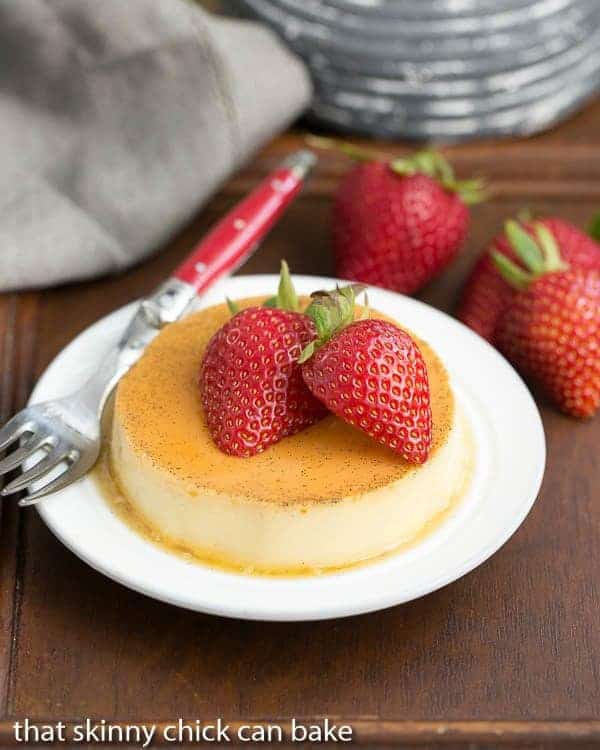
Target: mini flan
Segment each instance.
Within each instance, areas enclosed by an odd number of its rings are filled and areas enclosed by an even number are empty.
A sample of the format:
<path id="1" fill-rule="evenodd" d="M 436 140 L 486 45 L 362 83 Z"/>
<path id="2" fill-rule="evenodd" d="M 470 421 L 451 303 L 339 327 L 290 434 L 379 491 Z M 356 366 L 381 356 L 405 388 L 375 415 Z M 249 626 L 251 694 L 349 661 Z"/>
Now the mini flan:
<path id="1" fill-rule="evenodd" d="M 419 341 L 429 375 L 433 424 L 432 452 L 426 463 L 415 466 L 333 415 L 249 458 L 232 457 L 217 449 L 205 424 L 197 377 L 208 340 L 232 315 L 224 304 L 194 313 L 164 329 L 119 384 L 116 393 L 108 458 L 111 476 L 128 507 L 159 540 L 203 560 L 239 570 L 270 574 L 299 574 L 344 567 L 378 557 L 415 539 L 464 493 L 472 468 L 472 445 L 467 421 L 456 404 L 445 368 L 430 346 Z M 262 298 L 238 301 L 240 307 L 262 303 Z M 372 311 L 373 317 L 386 317 Z"/>

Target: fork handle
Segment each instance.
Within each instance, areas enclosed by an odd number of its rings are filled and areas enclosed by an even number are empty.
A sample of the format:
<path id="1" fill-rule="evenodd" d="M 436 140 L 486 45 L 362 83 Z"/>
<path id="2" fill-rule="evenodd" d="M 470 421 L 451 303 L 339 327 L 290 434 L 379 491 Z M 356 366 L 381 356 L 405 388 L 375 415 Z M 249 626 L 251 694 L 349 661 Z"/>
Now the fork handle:
<path id="1" fill-rule="evenodd" d="M 316 161 L 314 154 L 306 149 L 293 154 L 218 223 L 202 240 L 178 269 L 149 296 L 142 301 L 115 349 L 109 352 L 100 367 L 78 393 L 78 398 L 89 408 L 101 413 L 105 402 L 115 384 L 139 358 L 146 347 L 162 327 L 180 318 L 197 295 L 204 291 L 218 279 L 232 272 L 247 259 L 301 189 L 304 179 Z"/>
<path id="2" fill-rule="evenodd" d="M 174 273 L 174 277 L 192 286 L 197 294 L 202 293 L 218 279 L 234 271 L 251 256 L 259 243 L 279 218 L 301 189 L 306 175 L 317 159 L 311 151 L 301 150 L 293 154 L 215 225 Z"/>

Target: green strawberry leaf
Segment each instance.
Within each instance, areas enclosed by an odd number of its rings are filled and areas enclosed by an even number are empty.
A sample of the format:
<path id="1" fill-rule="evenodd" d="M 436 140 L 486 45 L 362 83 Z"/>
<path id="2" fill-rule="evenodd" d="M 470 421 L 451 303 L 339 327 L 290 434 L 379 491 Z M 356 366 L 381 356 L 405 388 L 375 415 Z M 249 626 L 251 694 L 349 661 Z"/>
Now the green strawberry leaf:
<path id="1" fill-rule="evenodd" d="M 482 178 L 473 178 L 468 180 L 455 180 L 450 183 L 443 183 L 447 190 L 451 190 L 459 194 L 463 202 L 467 205 L 474 205 L 486 201 L 489 196 L 489 192 L 486 181 Z"/>
<path id="2" fill-rule="evenodd" d="M 239 306 L 233 301 L 228 297 L 226 297 L 226 302 L 229 310 L 232 316 L 236 315 L 240 310 Z"/>
<path id="3" fill-rule="evenodd" d="M 533 237 L 518 221 L 508 220 L 505 224 L 505 234 L 518 260 L 523 264 L 524 268 L 514 263 L 501 253 L 497 252 L 491 252 L 495 265 L 505 280 L 513 286 L 519 289 L 524 289 L 535 279 L 549 273 L 566 270 L 569 266 L 562 258 L 557 240 L 547 226 L 540 221 L 530 224 L 530 228 L 533 232 Z"/>
<path id="4" fill-rule="evenodd" d="M 326 338 L 331 330 L 333 330 L 336 326 L 332 319 L 332 313 L 330 309 L 314 301 L 306 310 L 305 314 L 312 318 L 316 328 L 319 340 Z"/>
<path id="5" fill-rule="evenodd" d="M 588 234 L 594 239 L 600 243 L 600 212 L 594 215 L 591 220 L 588 230 Z"/>
<path id="6" fill-rule="evenodd" d="M 508 220 L 505 224 L 505 232 L 509 242 L 517 257 L 531 273 L 536 274 L 544 273 L 544 257 L 542 251 L 536 242 L 526 230 L 517 222 L 513 220 Z"/>
<path id="7" fill-rule="evenodd" d="M 531 282 L 535 277 L 533 274 L 526 271 L 514 263 L 502 253 L 494 250 L 491 254 L 493 261 L 503 278 L 512 286 L 521 290 L 526 289 Z"/>
<path id="8" fill-rule="evenodd" d="M 371 314 L 369 299 L 366 290 L 364 293 L 364 299 L 363 308 L 357 320 L 367 320 L 370 318 Z"/>
<path id="9" fill-rule="evenodd" d="M 264 307 L 276 308 L 295 312 L 299 311 L 299 303 L 297 294 L 292 281 L 288 265 L 285 260 L 281 260 L 281 267 L 278 291 L 276 295 L 267 299 L 263 304 Z"/>
<path id="10" fill-rule="evenodd" d="M 278 306 L 282 309 L 294 312 L 299 311 L 299 306 L 297 294 L 292 281 L 288 265 L 286 261 L 282 259 L 281 266 L 280 279 L 277 296 Z"/>
<path id="11" fill-rule="evenodd" d="M 337 333 L 354 321 L 356 297 L 365 290 L 365 286 L 361 284 L 351 284 L 344 287 L 338 287 L 331 291 L 316 291 L 311 296 L 311 302 L 304 312 L 313 320 L 317 333 L 317 339 L 306 347 L 300 356 L 299 362 L 305 362 L 317 349 L 328 341 Z"/>
<path id="12" fill-rule="evenodd" d="M 556 239 L 552 233 L 545 225 L 540 222 L 535 222 L 533 226 L 536 237 L 543 253 L 544 267 L 544 272 L 549 272 L 565 270 L 569 267 L 562 259 L 560 254 L 560 250 Z"/>
<path id="13" fill-rule="evenodd" d="M 307 345 L 301 353 L 297 363 L 301 364 L 307 361 L 314 353 L 316 349 L 316 341 L 312 341 Z"/>
<path id="14" fill-rule="evenodd" d="M 458 193 L 465 204 L 471 205 L 485 201 L 488 196 L 487 186 L 483 178 L 477 178 L 462 180 L 457 180 L 451 164 L 440 152 L 427 149 L 416 153 L 410 156 L 392 160 L 389 164 L 392 171 L 401 176 L 410 176 L 418 173 L 426 175 L 437 181 L 446 190 Z"/>

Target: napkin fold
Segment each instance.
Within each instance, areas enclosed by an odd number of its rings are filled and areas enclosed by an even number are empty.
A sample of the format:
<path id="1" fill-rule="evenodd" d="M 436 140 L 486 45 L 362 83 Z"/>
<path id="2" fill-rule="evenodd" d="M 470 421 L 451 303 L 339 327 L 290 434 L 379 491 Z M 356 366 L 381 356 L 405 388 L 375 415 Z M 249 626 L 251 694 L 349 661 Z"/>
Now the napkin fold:
<path id="1" fill-rule="evenodd" d="M 251 22 L 216 17 L 183 0 L 0 0 L 0 291 L 52 285 L 121 270 L 150 254 L 186 222 L 227 176 L 245 162 L 258 147 L 289 124 L 308 105 L 312 92 L 304 66 L 266 28 Z"/>

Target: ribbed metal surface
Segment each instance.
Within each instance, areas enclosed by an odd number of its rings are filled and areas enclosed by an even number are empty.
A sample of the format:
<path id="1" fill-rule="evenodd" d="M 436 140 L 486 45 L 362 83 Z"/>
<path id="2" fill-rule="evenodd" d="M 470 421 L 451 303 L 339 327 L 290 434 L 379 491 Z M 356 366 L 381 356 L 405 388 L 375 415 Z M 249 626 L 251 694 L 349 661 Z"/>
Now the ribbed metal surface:
<path id="1" fill-rule="evenodd" d="M 484 136 L 532 133 L 548 127 L 572 112 L 600 88 L 600 0 L 240 0 L 247 14 L 265 20 L 305 59 L 313 75 L 316 91 L 312 116 L 346 131 L 389 137 L 410 137 L 419 139 L 460 140 Z"/>

